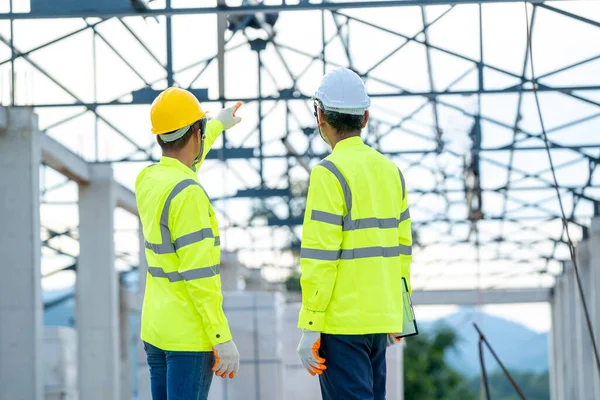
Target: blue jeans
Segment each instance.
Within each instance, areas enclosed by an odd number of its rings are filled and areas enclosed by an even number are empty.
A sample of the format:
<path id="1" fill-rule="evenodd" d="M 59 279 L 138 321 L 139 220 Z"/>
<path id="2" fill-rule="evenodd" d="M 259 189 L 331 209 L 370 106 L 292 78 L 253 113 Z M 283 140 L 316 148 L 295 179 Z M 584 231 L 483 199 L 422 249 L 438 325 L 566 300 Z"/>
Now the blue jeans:
<path id="1" fill-rule="evenodd" d="M 148 364 L 150 368 L 151 390 L 153 400 L 206 400 L 208 395 L 213 375 L 214 356 L 212 352 L 190 352 L 164 351 L 144 341 L 144 348 L 146 352 Z"/>
<path id="2" fill-rule="evenodd" d="M 325 364 L 327 368 L 319 378 L 323 400 L 386 400 L 386 360 L 387 334 L 351 335 L 335 335 L 321 334 L 321 340 L 320 355 L 326 359 Z"/>

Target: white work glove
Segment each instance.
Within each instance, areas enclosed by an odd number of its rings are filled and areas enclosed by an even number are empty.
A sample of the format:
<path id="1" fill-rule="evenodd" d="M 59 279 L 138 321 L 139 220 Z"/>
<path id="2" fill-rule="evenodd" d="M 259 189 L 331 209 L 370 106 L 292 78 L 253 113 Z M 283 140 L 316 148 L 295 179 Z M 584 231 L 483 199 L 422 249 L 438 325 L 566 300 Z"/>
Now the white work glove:
<path id="1" fill-rule="evenodd" d="M 321 333 L 312 331 L 304 330 L 299 344 L 297 350 L 299 356 L 303 365 L 312 376 L 321 375 L 326 368 L 325 363 L 326 360 L 318 355 L 320 344 Z"/>
<path id="2" fill-rule="evenodd" d="M 237 124 L 241 121 L 241 117 L 234 116 L 236 112 L 242 104 L 241 102 L 238 102 L 233 106 L 222 109 L 219 113 L 215 118 L 221 122 L 223 126 L 224 130 L 228 130 Z"/>
<path id="3" fill-rule="evenodd" d="M 212 369 L 218 377 L 219 376 L 226 379 L 227 375 L 230 379 L 234 378 L 239 369 L 239 353 L 233 340 L 216 345 L 213 348 L 215 359 L 215 364 Z"/>
<path id="4" fill-rule="evenodd" d="M 397 333 L 393 334 L 388 334 L 387 337 L 387 347 L 389 347 L 393 345 L 401 342 L 403 338 L 398 338 L 395 336 L 400 334 L 401 333 Z"/>

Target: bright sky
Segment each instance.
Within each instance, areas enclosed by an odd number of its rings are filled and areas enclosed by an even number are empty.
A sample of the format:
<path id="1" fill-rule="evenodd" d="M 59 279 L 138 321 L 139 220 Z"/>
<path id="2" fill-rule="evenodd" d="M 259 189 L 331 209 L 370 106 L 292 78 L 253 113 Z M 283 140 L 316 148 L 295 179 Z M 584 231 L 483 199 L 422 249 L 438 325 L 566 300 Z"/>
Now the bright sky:
<path id="1" fill-rule="evenodd" d="M 135 32 L 163 64 L 165 60 L 164 20 L 134 18 L 125 18 L 126 26 L 114 18 L 98 25 L 95 67 L 92 30 L 88 29 L 32 54 L 31 59 L 84 102 L 113 100 L 156 81 L 155 89 L 165 88 L 164 71 L 127 30 Z M 472 245 L 448 245 L 448 240 L 468 237 L 469 225 L 432 224 L 419 230 L 419 238 L 427 247 L 415 250 L 413 270 L 416 289 L 551 286 L 554 279 L 534 272 L 545 265 L 543 260 L 524 263 L 497 259 L 499 255 L 528 259 L 553 250 L 549 241 L 520 248 L 509 243 L 483 246 L 479 266 Z M 475 90 L 478 77 L 473 63 L 463 58 L 479 59 L 479 6 L 463 5 L 454 8 L 428 29 L 428 41 L 436 47 L 462 55 L 457 58 L 437 49 L 430 52 L 433 68 L 430 82 L 424 45 L 412 42 L 373 69 L 366 85 L 372 94 L 398 91 L 377 78 L 412 91 L 429 91 L 431 82 L 438 91 L 463 74 L 467 74 L 454 89 Z M 282 13 L 276 26 L 278 48 L 270 44 L 261 56 L 264 66 L 262 93 L 269 96 L 292 85 L 288 70 L 295 76 L 305 72 L 297 82 L 297 90 L 312 95 L 323 74 L 322 62 L 312 62 L 301 52 L 317 56 L 321 48 L 321 12 L 315 12 Z M 463 221 L 466 214 L 462 178 L 462 158 L 445 153 L 424 157 L 409 156 L 393 158 L 405 173 L 409 190 L 456 189 L 448 204 L 438 195 L 411 196 L 411 214 L 414 222 L 429 220 L 435 215 Z M 544 9 L 537 10 L 533 43 L 537 76 L 597 55 L 600 30 Z M 112 160 L 131 155 L 136 149 L 101 120 L 97 125 L 91 112 L 55 127 L 56 122 L 82 112 L 84 108 L 39 108 L 40 128 L 86 159 Z M 484 5 L 483 10 L 484 62 L 511 73 L 521 74 L 527 33 L 522 3 Z M 277 280 L 298 263 L 288 251 L 272 250 L 289 245 L 290 230 L 265 228 L 233 228 L 222 231 L 224 249 L 240 249 L 240 260 L 252 267 L 264 266 L 264 275 Z M 483 241 L 500 235 L 524 241 L 540 239 L 540 233 L 561 237 L 560 222 L 523 221 L 541 213 L 533 208 L 521 209 L 522 202 L 540 202 L 544 208 L 558 214 L 558 205 L 551 190 L 522 190 L 506 203 L 507 213 L 521 223 L 485 221 L 479 224 Z M 301 128 L 315 126 L 307 101 L 288 102 L 292 117 L 286 120 L 285 102 L 263 102 L 264 155 L 281 155 L 287 152 L 279 140 L 284 136 L 301 153 L 311 142 L 316 153 L 327 150 L 317 137 L 307 138 Z M 215 15 L 173 17 L 173 64 L 175 72 L 217 53 Z M 257 56 L 239 33 L 226 45 L 225 90 L 227 98 L 251 98 L 257 96 Z M 199 174 L 210 196 L 220 198 L 260 184 L 257 160 L 232 160 L 226 167 L 218 161 L 207 161 Z M 350 51 L 354 68 L 365 72 L 406 40 L 355 21 L 349 23 Z M 461 107 L 474 114 L 477 110 L 476 96 L 443 96 L 438 111 L 446 148 L 462 156 L 468 152 L 472 119 L 454 108 Z M 16 60 L 17 102 L 32 104 L 71 102 L 73 98 L 24 60 Z M 434 108 L 428 104 L 400 129 L 381 139 L 381 148 L 387 151 L 433 149 Z M 423 18 L 420 7 L 343 11 L 347 15 L 422 41 Z M 14 28 L 16 46 L 22 53 L 87 25 L 83 20 L 18 21 Z M 100 107 L 99 113 L 132 141 L 147 149 L 152 144 L 147 106 Z M 71 183 L 46 194 L 42 214 L 42 225 L 60 232 L 77 226 L 76 198 L 77 186 Z M 577 119 L 598 114 L 600 108 L 561 94 L 540 94 L 546 127 L 551 129 Z M 372 116 L 382 123 L 368 131 L 380 134 L 422 105 L 423 97 L 373 98 Z M 120 269 L 137 262 L 137 219 L 120 210 L 115 215 Z M 482 97 L 481 114 L 508 126 L 515 123 L 518 94 L 500 94 Z M 230 146 L 257 147 L 258 104 L 249 102 L 239 112 L 245 121 L 226 135 Z M 537 330 L 546 330 L 550 319 L 541 305 L 486 307 L 489 312 L 517 320 Z M 545 78 L 544 83 L 554 85 L 600 85 L 600 59 Z M 514 155 L 513 187 L 539 185 L 539 181 L 525 177 L 525 173 L 545 170 L 549 164 L 544 152 L 531 151 Z M 199 75 L 192 88 L 207 88 L 211 99 L 218 97 L 217 64 L 213 61 L 200 75 L 202 64 L 175 75 L 177 82 L 185 88 Z M 485 188 L 501 187 L 506 184 L 506 168 L 509 152 L 486 153 L 480 169 Z M 592 118 L 584 124 L 556 131 L 549 136 L 560 144 L 598 143 L 599 118 Z M 222 227 L 246 223 L 257 200 L 235 199 L 216 203 Z M 554 151 L 555 164 L 573 161 L 574 165 L 557 171 L 560 185 L 584 185 L 588 165 L 571 152 Z M 483 122 L 483 147 L 500 147 L 512 142 L 512 131 L 491 122 Z M 263 166 L 266 184 L 283 189 L 287 183 L 286 159 L 268 159 Z M 600 1 L 551 4 L 591 19 L 600 20 Z M 523 96 L 521 128 L 538 133 L 540 128 L 532 95 Z M 130 188 L 144 163 L 114 164 L 115 178 Z M 486 88 L 501 88 L 519 83 L 513 77 L 486 67 L 484 71 Z M 497 217 L 505 206 L 501 193 L 488 192 L 484 197 L 484 214 Z M 326 47 L 327 62 L 348 65 L 348 58 L 339 37 Z M 43 269 L 47 272 L 70 263 L 72 259 L 44 249 Z M 0 98 L 4 105 L 9 97 L 10 62 L 0 66 Z M 71 273 L 65 272 L 44 280 L 44 287 L 60 287 L 74 282 Z M 51 245 L 75 256 L 79 250 L 76 240 L 58 237 Z M 283 219 L 288 208 L 284 199 L 272 198 L 265 202 Z M 302 184 L 309 174 L 293 160 L 289 178 Z M 426 22 L 434 21 L 449 9 L 447 5 L 426 8 Z M 64 180 L 54 171 L 43 172 L 43 182 L 48 188 Z M 330 13 L 326 13 L 325 36 L 331 38 L 337 28 Z M 576 215 L 589 216 L 593 212 L 587 203 L 581 203 Z M 0 36 L 11 37 L 8 22 L 0 22 Z M 172 1 L 175 7 L 196 6 L 197 1 Z M 15 0 L 16 11 L 27 10 L 27 0 Z M 600 101 L 600 92 L 581 92 L 582 96 Z M 451 309 L 433 308 L 426 315 L 439 316 Z M 222 105 L 210 101 L 206 106 L 215 115 Z M 0 59 L 10 59 L 9 47 L 0 47 Z M 109 45 L 137 70 L 133 73 Z M 541 141 L 529 139 L 520 144 L 540 146 Z M 558 272 L 558 263 L 550 263 L 550 272 Z M 594 175 L 591 182 L 600 186 L 600 175 Z M 0 10 L 8 10 L 8 0 L 2 0 Z M 598 197 L 600 192 L 592 188 L 586 194 Z M 250 39 L 265 33 L 248 31 Z M 450 177 L 440 185 L 441 171 Z M 538 231 L 522 231 L 523 223 Z M 158 8 L 165 4 L 163 0 L 151 3 Z M 581 236 L 577 229 L 571 234 L 577 239 Z M 151 153 L 160 156 L 156 146 Z M 242 1 L 228 1 L 232 6 Z"/>

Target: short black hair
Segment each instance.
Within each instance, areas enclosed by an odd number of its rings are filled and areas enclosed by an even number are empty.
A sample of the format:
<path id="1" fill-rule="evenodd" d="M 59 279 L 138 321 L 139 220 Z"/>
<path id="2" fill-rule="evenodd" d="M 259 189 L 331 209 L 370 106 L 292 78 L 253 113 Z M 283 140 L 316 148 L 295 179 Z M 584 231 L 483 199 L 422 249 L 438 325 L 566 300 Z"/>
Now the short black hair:
<path id="1" fill-rule="evenodd" d="M 182 137 L 174 141 L 170 142 L 164 142 L 161 137 L 161 135 L 157 135 L 157 141 L 159 145 L 163 151 L 177 151 L 182 149 L 188 142 L 192 136 L 195 131 L 200 128 L 199 121 L 194 123 Z M 174 131 L 166 133 L 172 133 L 176 131 Z"/>
<path id="2" fill-rule="evenodd" d="M 339 113 L 339 112 L 323 110 L 324 117 L 326 122 L 340 134 L 352 133 L 356 131 L 361 132 L 364 120 L 364 115 L 356 115 Z"/>

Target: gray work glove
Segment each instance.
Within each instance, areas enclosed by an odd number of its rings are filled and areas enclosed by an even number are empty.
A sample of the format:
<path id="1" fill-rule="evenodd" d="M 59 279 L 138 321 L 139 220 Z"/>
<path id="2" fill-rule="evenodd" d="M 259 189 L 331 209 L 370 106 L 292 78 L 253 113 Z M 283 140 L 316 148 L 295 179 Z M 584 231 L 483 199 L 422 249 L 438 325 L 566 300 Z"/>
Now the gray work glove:
<path id="1" fill-rule="evenodd" d="M 239 369 L 239 353 L 233 340 L 216 345 L 213 348 L 215 359 L 215 364 L 212 369 L 217 376 L 224 378 L 229 377 L 230 379 L 234 378 Z"/>
<path id="2" fill-rule="evenodd" d="M 312 376 L 321 375 L 326 368 L 325 363 L 326 360 L 318 355 L 318 352 L 320 347 L 321 333 L 312 331 L 304 330 L 299 345 L 298 344 L 297 352 L 304 366 Z"/>

